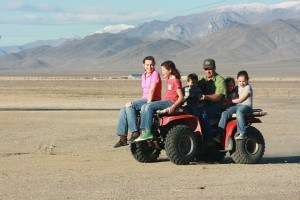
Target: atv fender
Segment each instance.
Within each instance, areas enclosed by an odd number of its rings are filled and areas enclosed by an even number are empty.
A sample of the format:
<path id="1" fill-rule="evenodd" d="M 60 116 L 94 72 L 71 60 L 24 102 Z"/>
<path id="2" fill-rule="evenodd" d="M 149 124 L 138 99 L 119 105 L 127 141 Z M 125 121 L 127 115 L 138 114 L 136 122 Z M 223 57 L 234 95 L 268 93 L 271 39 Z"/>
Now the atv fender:
<path id="1" fill-rule="evenodd" d="M 228 144 L 229 137 L 230 137 L 235 133 L 234 129 L 235 130 L 237 126 L 237 120 L 235 119 L 236 120 L 229 121 L 226 126 L 225 142 L 225 146 L 229 145 Z M 253 123 L 262 123 L 260 119 L 256 118 L 247 118 L 246 120 L 245 118 L 245 123 L 249 125 Z"/>
<path id="2" fill-rule="evenodd" d="M 193 115 L 189 114 L 183 114 L 179 115 L 170 115 L 164 116 L 160 118 L 160 126 L 165 126 L 172 122 L 181 121 L 182 121 L 187 125 L 196 133 L 200 135 L 202 135 L 201 128 L 201 126 L 197 117 Z"/>

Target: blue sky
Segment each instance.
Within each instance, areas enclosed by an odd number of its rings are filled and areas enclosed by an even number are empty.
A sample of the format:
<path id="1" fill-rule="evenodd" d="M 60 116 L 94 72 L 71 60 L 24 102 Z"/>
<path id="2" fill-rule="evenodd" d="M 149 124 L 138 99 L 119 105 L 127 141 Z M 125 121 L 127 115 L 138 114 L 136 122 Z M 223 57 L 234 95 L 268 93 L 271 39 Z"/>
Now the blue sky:
<path id="1" fill-rule="evenodd" d="M 134 26 L 141 23 L 154 20 L 167 20 L 175 16 L 184 15 L 201 12 L 213 8 L 226 5 L 231 5 L 243 3 L 259 3 L 270 4 L 284 2 L 283 0 L 212 0 L 208 2 L 207 0 L 0 0 L 0 46 L 20 45 L 39 40 L 43 40 L 56 39 L 72 35 L 85 36 L 89 35 L 109 25 L 125 24 Z"/>

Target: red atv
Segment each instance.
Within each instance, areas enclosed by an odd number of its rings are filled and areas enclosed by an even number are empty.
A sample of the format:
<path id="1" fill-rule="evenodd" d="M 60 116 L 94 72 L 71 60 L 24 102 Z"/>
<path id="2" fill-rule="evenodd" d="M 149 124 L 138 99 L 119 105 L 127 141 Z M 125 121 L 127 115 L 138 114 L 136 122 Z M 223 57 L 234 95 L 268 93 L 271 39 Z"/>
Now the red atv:
<path id="1" fill-rule="evenodd" d="M 256 163 L 260 161 L 265 151 L 265 144 L 263 136 L 259 130 L 251 125 L 255 123 L 261 123 L 261 120 L 257 118 L 268 114 L 259 109 L 254 109 L 252 114 L 246 117 L 247 129 L 246 138 L 242 140 L 235 140 L 234 138 L 237 133 L 237 122 L 234 114 L 231 120 L 227 123 L 226 130 L 221 145 L 213 142 L 204 142 L 201 125 L 197 117 L 193 115 L 180 112 L 170 115 L 163 113 L 165 112 L 158 111 L 153 118 L 153 128 L 154 138 L 150 140 L 133 143 L 131 145 L 131 152 L 133 156 L 137 161 L 145 163 L 152 162 L 156 162 L 160 154 L 161 150 L 165 150 L 170 160 L 177 165 L 189 164 L 191 162 L 208 159 L 220 162 L 223 160 L 228 151 L 234 163 L 251 164 Z M 219 119 L 214 120 L 210 120 L 210 124 L 214 131 L 216 130 Z"/>

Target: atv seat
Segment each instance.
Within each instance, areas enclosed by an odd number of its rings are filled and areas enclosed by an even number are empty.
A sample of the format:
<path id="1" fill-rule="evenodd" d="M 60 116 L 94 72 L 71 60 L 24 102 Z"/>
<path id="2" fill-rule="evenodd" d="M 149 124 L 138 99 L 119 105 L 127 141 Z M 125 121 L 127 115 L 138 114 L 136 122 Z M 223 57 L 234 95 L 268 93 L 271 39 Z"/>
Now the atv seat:
<path id="1" fill-rule="evenodd" d="M 173 114 L 168 114 L 168 109 L 161 110 L 157 110 L 156 112 L 159 116 L 172 115 L 187 114 L 189 113 L 185 112 L 185 110 L 181 107 L 177 107 L 179 108 L 176 108 Z"/>
<path id="2" fill-rule="evenodd" d="M 262 111 L 262 109 L 252 109 L 252 113 L 249 113 L 245 115 L 246 120 L 247 119 L 250 119 L 256 117 L 261 117 L 267 115 L 267 112 Z M 210 125 L 218 125 L 220 118 L 214 118 L 212 119 L 209 120 Z M 233 115 L 232 113 L 232 118 L 230 119 L 236 119 L 236 113 L 234 113 Z"/>
<path id="3" fill-rule="evenodd" d="M 262 111 L 262 109 L 252 109 L 252 113 L 249 113 L 245 115 L 246 118 L 261 117 L 267 115 L 267 112 Z M 236 114 L 234 113 L 232 116 L 232 118 L 236 118 Z"/>
<path id="4" fill-rule="evenodd" d="M 252 109 L 252 113 L 245 115 L 245 118 L 249 118 L 260 117 L 267 115 L 267 112 L 262 111 L 262 109 Z M 172 114 L 169 116 L 174 115 L 187 114 L 183 108 L 179 107 L 178 107 L 173 114 Z M 220 118 L 212 118 L 214 119 L 209 119 L 209 123 L 211 126 L 215 126 L 218 125 Z M 158 110 L 156 111 L 157 115 L 162 116 L 168 116 L 168 110 L 166 109 L 162 110 Z M 232 115 L 232 119 L 234 119 L 236 118 L 236 114 L 235 113 Z"/>

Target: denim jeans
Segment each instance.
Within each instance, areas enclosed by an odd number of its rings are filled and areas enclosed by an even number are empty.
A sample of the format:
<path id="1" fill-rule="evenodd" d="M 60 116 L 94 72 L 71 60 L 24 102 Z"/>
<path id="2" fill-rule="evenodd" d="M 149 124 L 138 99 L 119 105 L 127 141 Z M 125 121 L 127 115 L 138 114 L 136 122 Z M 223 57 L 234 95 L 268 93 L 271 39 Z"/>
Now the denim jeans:
<path id="1" fill-rule="evenodd" d="M 218 125 L 218 134 L 222 135 L 224 134 L 226 125 L 228 121 L 232 116 L 233 113 L 236 113 L 237 125 L 237 132 L 241 134 L 241 135 L 245 135 L 246 131 L 246 128 L 244 116 L 247 113 L 251 113 L 252 111 L 251 107 L 250 107 L 246 105 L 237 104 L 237 105 L 230 107 L 223 112 L 221 116 L 221 118 Z"/>
<path id="2" fill-rule="evenodd" d="M 157 101 L 146 104 L 142 106 L 141 111 L 141 120 L 140 129 L 142 129 L 151 130 L 152 124 L 153 114 L 155 111 L 165 109 L 173 105 L 174 104 L 170 101 L 168 100 L 164 100 L 162 101 Z"/>
<path id="3" fill-rule="evenodd" d="M 133 101 L 131 106 L 129 107 L 122 107 L 119 114 L 119 120 L 117 129 L 116 134 L 120 136 L 127 136 L 128 132 L 128 129 L 132 132 L 138 131 L 139 129 L 137 119 L 137 111 L 141 110 L 141 108 L 143 105 L 147 103 L 147 99 L 141 99 L 139 100 Z"/>
<path id="4" fill-rule="evenodd" d="M 200 115 L 201 116 L 199 116 L 203 133 L 204 140 L 206 141 L 212 138 L 213 136 L 211 128 L 209 121 L 209 119 L 218 118 L 220 117 L 223 110 L 221 108 L 214 106 L 204 106 L 202 107 L 201 107 L 199 111 Z"/>

